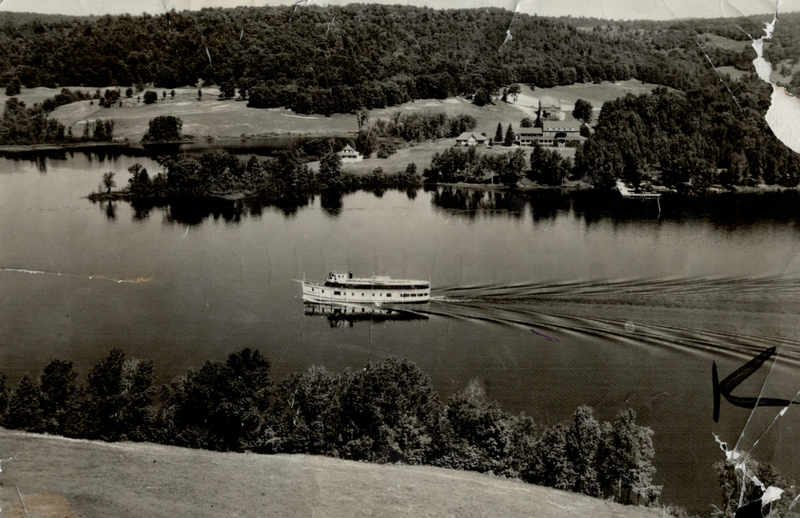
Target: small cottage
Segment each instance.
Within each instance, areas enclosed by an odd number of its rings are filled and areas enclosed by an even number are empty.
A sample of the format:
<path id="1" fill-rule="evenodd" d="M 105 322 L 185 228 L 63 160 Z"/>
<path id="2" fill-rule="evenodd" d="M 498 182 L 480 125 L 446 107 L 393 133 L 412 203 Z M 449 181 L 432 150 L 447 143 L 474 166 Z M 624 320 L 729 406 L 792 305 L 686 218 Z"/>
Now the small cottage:
<path id="1" fill-rule="evenodd" d="M 487 141 L 485 134 L 472 132 L 465 132 L 457 137 L 456 142 L 456 146 L 468 146 L 485 145 Z"/>
<path id="2" fill-rule="evenodd" d="M 364 157 L 354 149 L 348 144 L 338 153 L 341 158 L 343 163 L 346 162 L 354 162 L 361 161 Z"/>

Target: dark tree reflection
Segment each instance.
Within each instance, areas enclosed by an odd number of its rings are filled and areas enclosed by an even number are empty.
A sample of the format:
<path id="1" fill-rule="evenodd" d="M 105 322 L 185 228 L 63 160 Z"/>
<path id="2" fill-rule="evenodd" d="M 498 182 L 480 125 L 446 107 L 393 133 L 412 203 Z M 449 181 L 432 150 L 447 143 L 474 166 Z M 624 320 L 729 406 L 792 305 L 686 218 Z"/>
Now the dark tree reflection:
<path id="1" fill-rule="evenodd" d="M 116 220 L 116 208 L 117 210 L 116 202 L 110 201 L 102 202 L 100 204 L 101 209 L 104 209 L 106 216 L 108 220 L 112 221 Z"/>
<path id="2" fill-rule="evenodd" d="M 320 200 L 322 209 L 330 216 L 336 217 L 340 216 L 343 205 L 343 196 L 341 192 L 329 190 L 321 192 Z"/>

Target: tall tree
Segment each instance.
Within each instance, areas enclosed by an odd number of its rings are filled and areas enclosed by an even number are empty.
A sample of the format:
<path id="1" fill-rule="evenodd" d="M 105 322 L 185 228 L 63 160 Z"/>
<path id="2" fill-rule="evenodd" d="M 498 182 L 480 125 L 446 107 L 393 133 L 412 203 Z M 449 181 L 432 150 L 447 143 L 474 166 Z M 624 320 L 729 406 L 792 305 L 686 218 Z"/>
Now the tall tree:
<path id="1" fill-rule="evenodd" d="M 502 125 L 499 121 L 494 138 L 494 143 L 497 144 L 502 143 L 504 138 L 503 134 L 503 130 Z"/>
<path id="2" fill-rule="evenodd" d="M 341 187 L 342 177 L 341 170 L 342 164 L 342 160 L 338 153 L 330 151 L 321 158 L 319 167 L 320 181 L 323 187 L 330 189 L 337 189 Z"/>
<path id="3" fill-rule="evenodd" d="M 38 383 L 26 372 L 11 395 L 6 412 L 3 418 L 2 423 L 4 427 L 12 429 L 19 429 L 34 432 L 40 432 L 43 428 L 43 424 L 40 403 L 40 392 Z"/>
<path id="4" fill-rule="evenodd" d="M 112 349 L 107 357 L 101 358 L 90 370 L 87 376 L 87 387 L 89 399 L 86 403 L 83 411 L 86 422 L 84 426 L 84 432 L 89 438 L 110 441 L 118 440 L 123 432 L 120 425 L 119 412 L 120 394 L 122 390 L 122 375 L 125 356 L 121 349 Z"/>
<path id="5" fill-rule="evenodd" d="M 570 484 L 573 491 L 593 496 L 600 496 L 601 493 L 597 467 L 597 457 L 601 439 L 601 425 L 594 417 L 592 409 L 586 406 L 581 406 L 577 410 L 566 434 L 566 452 L 570 467 Z"/>
<path id="6" fill-rule="evenodd" d="M 111 171 L 103 174 L 102 179 L 102 187 L 107 190 L 107 194 L 111 194 L 111 189 L 115 187 L 116 185 L 114 178 L 115 172 Z"/>
<path id="7" fill-rule="evenodd" d="M 263 448 L 263 441 L 266 437 L 264 414 L 269 404 L 272 383 L 269 377 L 270 362 L 256 350 L 245 349 L 230 354 L 225 362 L 206 362 L 198 371 L 190 370 L 185 377 L 176 379 L 162 394 L 168 419 L 168 428 L 164 432 L 166 440 L 173 444 L 224 451 L 242 451 Z"/>
<path id="8" fill-rule="evenodd" d="M 74 370 L 72 361 L 54 359 L 46 365 L 40 378 L 41 404 L 42 417 L 44 422 L 44 428 L 46 432 L 56 434 L 75 433 L 78 417 L 77 408 L 80 389 L 76 382 L 78 375 Z"/>
<path id="9" fill-rule="evenodd" d="M 510 123 L 505 134 L 505 139 L 504 137 L 503 145 L 509 147 L 513 145 L 516 138 L 516 137 L 511 124 Z"/>
<path id="10" fill-rule="evenodd" d="M 575 102 L 572 114 L 575 119 L 580 120 L 583 124 L 587 124 L 591 121 L 593 114 L 593 108 L 590 102 L 581 99 L 579 99 Z"/>
<path id="11" fill-rule="evenodd" d="M 652 463 L 655 453 L 652 442 L 653 430 L 647 427 L 637 425 L 635 421 L 636 415 L 632 409 L 625 409 L 618 413 L 612 425 L 604 429 L 604 435 L 599 453 L 600 461 L 600 483 L 615 494 L 618 501 L 625 504 L 634 503 L 639 504 L 653 502 L 662 488 L 653 484 L 653 479 L 656 470 Z"/>

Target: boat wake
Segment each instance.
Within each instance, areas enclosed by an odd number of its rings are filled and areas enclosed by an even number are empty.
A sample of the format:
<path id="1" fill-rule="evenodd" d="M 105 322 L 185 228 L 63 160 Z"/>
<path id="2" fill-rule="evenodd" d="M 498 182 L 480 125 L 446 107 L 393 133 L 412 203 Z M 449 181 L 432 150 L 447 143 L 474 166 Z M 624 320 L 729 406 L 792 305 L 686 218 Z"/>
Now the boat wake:
<path id="1" fill-rule="evenodd" d="M 452 287 L 436 290 L 424 311 L 432 316 L 472 320 L 516 328 L 535 337 L 540 333 L 556 342 L 569 343 L 580 337 L 590 341 L 597 338 L 644 346 L 676 347 L 683 350 L 714 351 L 744 357 L 759 353 L 769 347 L 778 347 L 784 360 L 800 362 L 800 320 L 796 309 L 800 303 L 800 278 L 763 278 L 632 280 L 593 282 L 572 282 L 543 284 L 525 283 L 491 286 Z"/>
<path id="2" fill-rule="evenodd" d="M 40 275 L 70 278 L 77 278 L 91 280 L 101 280 L 120 284 L 125 283 L 133 283 L 131 284 L 143 283 L 153 281 L 156 277 L 141 277 L 130 279 L 122 279 L 110 277 L 103 275 L 84 275 L 56 272 L 51 272 L 36 270 L 32 270 L 17 268 L 0 268 L 0 272 L 21 273 L 32 275 Z"/>

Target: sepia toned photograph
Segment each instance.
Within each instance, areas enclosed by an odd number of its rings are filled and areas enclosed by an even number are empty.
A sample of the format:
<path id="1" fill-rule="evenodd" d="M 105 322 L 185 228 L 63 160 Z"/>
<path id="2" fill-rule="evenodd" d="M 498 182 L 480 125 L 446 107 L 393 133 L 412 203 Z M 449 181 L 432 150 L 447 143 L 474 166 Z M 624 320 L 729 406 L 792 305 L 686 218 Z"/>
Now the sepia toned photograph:
<path id="1" fill-rule="evenodd" d="M 182 0 L 0 0 L 0 518 L 191 517 L 540 517 L 715 518 L 800 516 L 800 101 L 800 0 L 571 0 L 362 2 Z"/>

